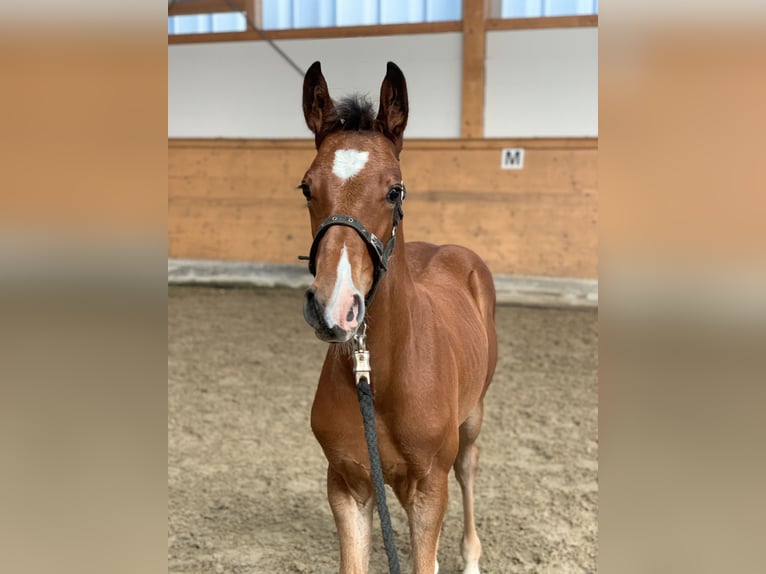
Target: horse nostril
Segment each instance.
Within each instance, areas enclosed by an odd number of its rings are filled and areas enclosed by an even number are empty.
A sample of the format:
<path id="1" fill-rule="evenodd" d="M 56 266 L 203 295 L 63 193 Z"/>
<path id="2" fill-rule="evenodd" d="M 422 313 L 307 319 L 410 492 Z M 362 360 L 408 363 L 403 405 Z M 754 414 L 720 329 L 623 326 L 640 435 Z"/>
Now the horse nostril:
<path id="1" fill-rule="evenodd" d="M 304 303 L 304 317 L 308 320 L 316 321 L 321 315 L 318 302 L 316 298 L 314 288 L 310 288 L 305 292 Z"/>
<path id="2" fill-rule="evenodd" d="M 346 319 L 349 323 L 355 319 L 356 319 L 357 323 L 361 323 L 363 319 L 363 303 L 361 297 L 356 294 L 353 297 L 353 302 L 348 312 Z"/>

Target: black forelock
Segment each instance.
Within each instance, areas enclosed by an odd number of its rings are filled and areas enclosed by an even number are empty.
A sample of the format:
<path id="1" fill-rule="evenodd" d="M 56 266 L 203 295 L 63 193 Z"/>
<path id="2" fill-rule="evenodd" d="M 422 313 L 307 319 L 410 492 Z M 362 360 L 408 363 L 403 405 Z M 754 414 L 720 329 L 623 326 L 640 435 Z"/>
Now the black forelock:
<path id="1" fill-rule="evenodd" d="M 336 111 L 343 131 L 360 131 L 372 129 L 375 116 L 374 106 L 367 96 L 357 93 L 345 97 L 336 102 Z"/>

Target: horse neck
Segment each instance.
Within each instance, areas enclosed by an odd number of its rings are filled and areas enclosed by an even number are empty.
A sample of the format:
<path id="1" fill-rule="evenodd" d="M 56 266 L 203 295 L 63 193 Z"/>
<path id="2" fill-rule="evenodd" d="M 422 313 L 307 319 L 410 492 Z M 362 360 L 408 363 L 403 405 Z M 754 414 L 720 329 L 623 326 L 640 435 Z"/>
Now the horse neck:
<path id="1" fill-rule="evenodd" d="M 376 294 L 368 311 L 368 338 L 371 352 L 388 352 L 392 346 L 410 333 L 411 327 L 411 315 L 410 311 L 413 300 L 414 290 L 414 285 L 405 256 L 405 242 L 401 226 L 397 233 L 397 242 L 392 256 L 389 262 L 389 269 L 381 280 Z"/>

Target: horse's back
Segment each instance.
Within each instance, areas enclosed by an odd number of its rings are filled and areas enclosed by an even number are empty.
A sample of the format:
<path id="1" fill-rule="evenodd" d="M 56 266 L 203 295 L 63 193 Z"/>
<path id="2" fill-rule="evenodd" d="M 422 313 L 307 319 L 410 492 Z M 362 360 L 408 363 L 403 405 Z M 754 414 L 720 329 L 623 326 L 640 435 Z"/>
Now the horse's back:
<path id="1" fill-rule="evenodd" d="M 432 294 L 442 291 L 454 301 L 463 293 L 475 302 L 483 319 L 494 323 L 495 307 L 495 289 L 491 273 L 482 259 L 470 249 L 457 245 L 436 245 L 424 242 L 408 242 L 405 247 L 409 267 L 414 281 L 423 286 Z"/>

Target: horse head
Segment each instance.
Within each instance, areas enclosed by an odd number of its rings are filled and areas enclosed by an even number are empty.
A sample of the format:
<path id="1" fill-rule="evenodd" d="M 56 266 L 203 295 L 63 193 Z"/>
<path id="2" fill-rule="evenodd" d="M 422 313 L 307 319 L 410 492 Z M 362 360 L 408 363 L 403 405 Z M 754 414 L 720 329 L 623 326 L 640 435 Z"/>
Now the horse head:
<path id="1" fill-rule="evenodd" d="M 399 222 L 403 214 L 401 205 L 405 194 L 399 160 L 408 114 L 407 84 L 401 70 L 392 62 L 388 62 L 386 75 L 381 85 L 379 109 L 376 116 L 370 102 L 359 95 L 333 102 L 319 62 L 315 62 L 305 75 L 303 89 L 303 109 L 306 123 L 314 134 L 317 153 L 299 186 L 306 198 L 314 240 L 308 265 L 315 278 L 304 299 L 304 317 L 320 339 L 330 342 L 345 342 L 350 340 L 364 322 L 366 309 L 385 270 L 392 252 Z"/>

